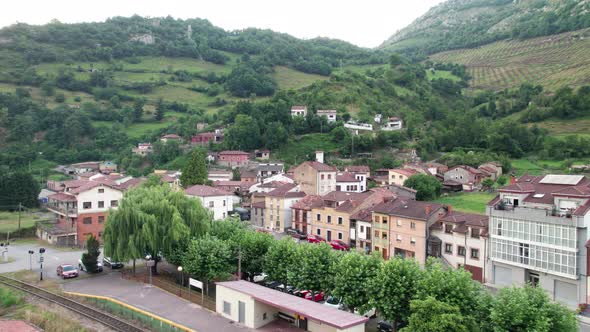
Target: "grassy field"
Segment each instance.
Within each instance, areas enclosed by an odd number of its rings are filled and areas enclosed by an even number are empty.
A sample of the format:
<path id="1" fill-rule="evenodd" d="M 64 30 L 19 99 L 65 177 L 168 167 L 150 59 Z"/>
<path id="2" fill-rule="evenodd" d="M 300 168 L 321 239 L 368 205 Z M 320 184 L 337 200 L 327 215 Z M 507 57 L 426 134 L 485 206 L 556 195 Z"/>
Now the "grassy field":
<path id="1" fill-rule="evenodd" d="M 299 163 L 307 159 L 307 156 L 311 155 L 317 150 L 321 150 L 327 152 L 336 150 L 339 146 L 338 144 L 332 141 L 329 134 L 314 134 L 303 135 L 300 139 L 292 140 L 285 145 L 278 149 L 273 157 L 282 160 L 291 165 Z"/>
<path id="2" fill-rule="evenodd" d="M 278 66 L 274 68 L 274 73 L 271 75 L 281 89 L 298 89 L 310 85 L 315 81 L 324 80 L 328 79 L 328 77 L 319 75 L 309 74 L 297 71 L 287 67 L 282 66 Z"/>
<path id="3" fill-rule="evenodd" d="M 438 198 L 435 202 L 446 205 L 451 205 L 454 210 L 463 212 L 472 213 L 485 214 L 485 207 L 489 201 L 490 201 L 497 195 L 493 193 L 475 192 L 473 193 L 463 193 L 451 194 L 451 195 Z"/>
<path id="4" fill-rule="evenodd" d="M 525 82 L 541 84 L 548 90 L 553 91 L 564 85 L 579 86 L 590 83 L 590 28 L 556 35 L 523 40 L 500 41 L 472 49 L 463 49 L 444 52 L 432 55 L 430 59 L 440 62 L 452 62 L 466 65 L 469 72 L 473 78 L 470 86 L 475 89 L 482 88 L 501 89 L 516 86 Z"/>
<path id="5" fill-rule="evenodd" d="M 511 161 L 512 166 L 517 176 L 525 174 L 534 175 L 541 175 L 551 173 L 563 173 L 567 171 L 566 165 L 563 160 L 531 160 L 522 158 L 524 159 L 515 159 Z M 576 162 L 583 164 L 586 164 L 586 162 L 581 160 Z"/>
<path id="6" fill-rule="evenodd" d="M 0 212 L 0 232 L 10 232 L 18 230 L 18 212 L 8 212 L 2 211 L 4 212 Z M 37 219 L 33 214 L 25 212 L 21 212 L 21 228 L 26 228 L 34 226 Z"/>
<path id="7" fill-rule="evenodd" d="M 461 78 L 454 75 L 449 71 L 439 70 L 437 70 L 433 72 L 427 69 L 426 73 L 429 80 L 440 79 L 446 79 L 454 81 L 459 81 L 462 79 Z"/>

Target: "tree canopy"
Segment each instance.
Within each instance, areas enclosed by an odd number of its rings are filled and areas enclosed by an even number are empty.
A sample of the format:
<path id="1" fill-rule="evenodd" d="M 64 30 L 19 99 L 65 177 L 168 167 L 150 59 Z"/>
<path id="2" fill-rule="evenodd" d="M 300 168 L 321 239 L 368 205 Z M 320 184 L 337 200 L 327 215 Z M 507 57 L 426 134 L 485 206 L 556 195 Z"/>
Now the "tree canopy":
<path id="1" fill-rule="evenodd" d="M 208 178 L 208 174 L 206 164 L 206 154 L 205 150 L 199 148 L 195 148 L 191 154 L 191 158 L 182 171 L 180 179 L 182 186 L 186 188 L 193 185 L 201 185 L 206 184 Z"/>
<path id="2" fill-rule="evenodd" d="M 416 199 L 420 201 L 427 201 L 436 199 L 440 195 L 442 188 L 441 183 L 433 176 L 428 175 L 424 174 L 416 174 L 407 179 L 404 183 L 404 186 L 417 190 Z"/>

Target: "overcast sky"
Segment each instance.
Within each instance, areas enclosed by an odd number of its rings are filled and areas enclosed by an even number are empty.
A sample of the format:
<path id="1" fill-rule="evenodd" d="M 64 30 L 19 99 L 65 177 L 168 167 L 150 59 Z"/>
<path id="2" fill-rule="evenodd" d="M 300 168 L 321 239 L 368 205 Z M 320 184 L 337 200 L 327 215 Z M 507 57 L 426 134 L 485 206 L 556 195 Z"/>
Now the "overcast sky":
<path id="1" fill-rule="evenodd" d="M 360 46 L 369 47 L 376 47 L 396 31 L 404 27 L 442 0 L 365 0 L 361 1 L 337 0 L 297 0 L 293 1 L 275 0 L 147 0 L 99 0 L 95 1 L 81 0 L 4 0 L 0 16 L 0 26 L 5 26 L 20 22 L 32 24 L 44 24 L 55 18 L 64 23 L 102 21 L 109 17 L 137 15 L 155 17 L 171 15 L 176 18 L 200 18 L 207 19 L 215 25 L 228 30 L 240 29 L 249 27 L 266 28 L 290 34 L 300 38 L 328 37 L 345 40 Z"/>

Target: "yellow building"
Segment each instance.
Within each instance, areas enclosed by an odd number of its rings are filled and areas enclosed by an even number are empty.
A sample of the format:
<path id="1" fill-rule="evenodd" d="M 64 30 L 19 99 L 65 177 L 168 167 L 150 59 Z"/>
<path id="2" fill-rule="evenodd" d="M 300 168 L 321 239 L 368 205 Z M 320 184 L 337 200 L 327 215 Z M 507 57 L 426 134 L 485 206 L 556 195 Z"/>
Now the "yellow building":
<path id="1" fill-rule="evenodd" d="M 278 232 L 283 232 L 288 228 L 292 228 L 292 211 L 291 206 L 306 195 L 305 193 L 299 190 L 299 186 L 295 184 L 285 184 L 274 190 L 262 195 L 264 196 L 264 212 L 263 216 L 264 222 L 264 228 L 270 230 Z"/>

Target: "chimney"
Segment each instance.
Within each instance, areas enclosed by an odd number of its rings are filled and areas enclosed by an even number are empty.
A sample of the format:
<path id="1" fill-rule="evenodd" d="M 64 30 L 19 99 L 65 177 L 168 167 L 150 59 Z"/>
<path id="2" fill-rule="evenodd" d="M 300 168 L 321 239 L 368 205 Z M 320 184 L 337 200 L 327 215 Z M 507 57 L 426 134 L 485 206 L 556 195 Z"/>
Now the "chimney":
<path id="1" fill-rule="evenodd" d="M 320 163 L 324 163 L 324 152 L 322 151 L 316 151 L 316 161 Z"/>
<path id="2" fill-rule="evenodd" d="M 425 209 L 425 213 L 426 215 L 430 215 L 431 211 L 431 205 L 426 205 Z"/>
<path id="3" fill-rule="evenodd" d="M 510 178 L 510 185 L 512 185 L 516 183 L 516 177 L 513 175 L 511 175 Z"/>

